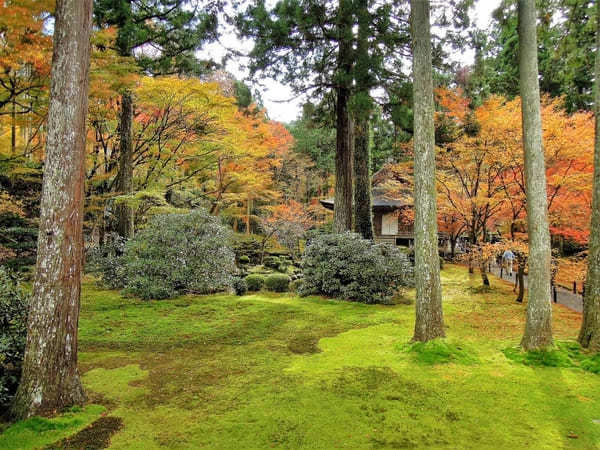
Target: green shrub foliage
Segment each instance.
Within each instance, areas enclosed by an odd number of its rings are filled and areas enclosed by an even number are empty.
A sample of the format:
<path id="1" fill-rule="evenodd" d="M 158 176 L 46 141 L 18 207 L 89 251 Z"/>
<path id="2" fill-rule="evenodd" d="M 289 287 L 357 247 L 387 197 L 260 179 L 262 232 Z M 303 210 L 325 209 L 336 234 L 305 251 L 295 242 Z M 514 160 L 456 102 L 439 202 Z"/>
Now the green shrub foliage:
<path id="1" fill-rule="evenodd" d="M 144 299 L 168 298 L 184 293 L 207 294 L 231 288 L 237 270 L 235 265 L 234 254 L 228 243 L 231 231 L 216 218 L 210 215 L 204 210 L 197 210 L 187 214 L 175 214 L 159 215 L 152 218 L 147 226 L 125 245 L 123 260 L 125 272 L 125 290 Z"/>
<path id="2" fill-rule="evenodd" d="M 9 213 L 4 214 L 0 213 L 0 246 L 12 251 L 12 255 L 0 261 L 1 265 L 5 266 L 14 271 L 25 271 L 27 267 L 35 265 L 37 242 L 38 228 L 28 220 L 17 215 Z"/>
<path id="3" fill-rule="evenodd" d="M 233 288 L 235 292 L 236 295 L 241 296 L 245 295 L 247 293 L 248 289 L 245 279 L 241 278 L 235 278 L 233 284 Z"/>
<path id="4" fill-rule="evenodd" d="M 105 237 L 105 244 L 101 246 L 93 248 L 88 252 L 86 264 L 86 269 L 90 272 L 99 274 L 102 286 L 112 289 L 121 289 L 125 287 L 126 283 L 123 256 L 126 240 L 116 233 L 108 233 Z"/>
<path id="5" fill-rule="evenodd" d="M 265 280 L 265 286 L 267 290 L 275 292 L 288 292 L 289 286 L 291 280 L 289 276 L 284 274 L 279 273 L 275 273 L 267 276 Z"/>
<path id="6" fill-rule="evenodd" d="M 353 233 L 343 234 L 322 234 L 311 239 L 306 248 L 303 264 L 303 281 L 299 290 L 300 295 L 318 294 L 367 303 L 388 303 L 390 299 L 401 286 L 413 285 L 413 269 L 407 256 L 396 248 L 366 240 Z"/>
<path id="7" fill-rule="evenodd" d="M 268 268 L 275 269 L 276 269 L 280 266 L 281 262 L 280 258 L 276 256 L 266 256 L 264 260 L 264 266 Z"/>
<path id="8" fill-rule="evenodd" d="M 249 291 L 257 291 L 261 290 L 265 282 L 265 278 L 263 275 L 255 274 L 250 274 L 252 275 L 248 275 L 245 279 L 246 284 Z"/>
<path id="9" fill-rule="evenodd" d="M 292 280 L 289 285 L 289 291 L 293 293 L 296 293 L 300 291 L 301 285 L 303 281 L 302 279 L 294 279 L 296 280 Z"/>
<path id="10" fill-rule="evenodd" d="M 18 279 L 5 268 L 0 265 L 0 411 L 7 407 L 15 393 L 20 377 L 26 339 L 28 306 L 27 297 L 19 284 Z"/>

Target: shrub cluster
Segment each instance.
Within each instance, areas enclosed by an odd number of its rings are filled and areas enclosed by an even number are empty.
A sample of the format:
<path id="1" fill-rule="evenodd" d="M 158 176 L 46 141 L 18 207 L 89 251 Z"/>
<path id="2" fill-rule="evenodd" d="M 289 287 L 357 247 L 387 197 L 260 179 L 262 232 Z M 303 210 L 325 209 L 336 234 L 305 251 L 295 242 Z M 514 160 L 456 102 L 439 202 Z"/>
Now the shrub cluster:
<path id="1" fill-rule="evenodd" d="M 407 256 L 396 248 L 366 240 L 353 233 L 344 234 L 322 234 L 312 238 L 306 248 L 303 264 L 303 281 L 299 288 L 299 294 L 303 295 L 318 294 L 367 303 L 388 303 L 390 299 L 401 286 L 413 285 L 413 269 Z"/>
<path id="2" fill-rule="evenodd" d="M 122 256 L 125 250 L 126 239 L 115 233 L 107 233 L 105 237 L 105 244 L 99 247 L 96 247 L 90 250 L 87 256 L 86 269 L 91 272 L 100 274 L 102 285 L 110 289 L 119 289 L 124 288 L 126 283 L 125 272 L 125 268 Z"/>
<path id="3" fill-rule="evenodd" d="M 288 292 L 289 285 L 291 280 L 289 276 L 281 273 L 275 273 L 268 275 L 265 279 L 265 286 L 267 290 L 275 292 Z"/>
<path id="4" fill-rule="evenodd" d="M 159 299 L 173 297 L 183 293 L 206 294 L 229 289 L 232 285 L 237 271 L 234 254 L 228 243 L 231 231 L 219 219 L 209 214 L 204 210 L 199 209 L 187 214 L 165 214 L 152 217 L 147 226 L 126 243 L 115 240 L 97 252 L 99 256 L 91 259 L 101 274 L 103 283 L 111 288 L 124 288 L 124 291 L 145 299 Z"/>
<path id="5" fill-rule="evenodd" d="M 248 291 L 257 291 L 261 290 L 265 282 L 265 278 L 263 275 L 257 274 L 249 274 L 245 279 Z"/>
<path id="6" fill-rule="evenodd" d="M 26 294 L 15 277 L 4 267 L 0 266 L 0 410 L 5 410 L 15 394 L 21 374 L 21 368 L 25 347 L 27 327 L 28 303 Z"/>

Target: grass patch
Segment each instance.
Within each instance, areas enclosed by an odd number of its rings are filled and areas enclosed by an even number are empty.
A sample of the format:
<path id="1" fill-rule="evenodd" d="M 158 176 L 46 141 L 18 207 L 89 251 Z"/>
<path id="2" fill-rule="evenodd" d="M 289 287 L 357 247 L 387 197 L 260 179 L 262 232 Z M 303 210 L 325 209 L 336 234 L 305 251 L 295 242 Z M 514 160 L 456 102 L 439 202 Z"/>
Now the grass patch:
<path id="1" fill-rule="evenodd" d="M 14 424 L 6 429 L 0 436 L 0 448 L 5 449 L 35 449 L 42 448 L 66 437 L 75 434 L 100 417 L 105 410 L 104 406 L 91 404 L 83 408 L 79 407 L 74 407 L 57 416 L 52 418 L 34 417 Z"/>
<path id="2" fill-rule="evenodd" d="M 552 349 L 546 350 L 525 352 L 520 347 L 510 347 L 503 350 L 503 352 L 508 359 L 533 367 L 550 367 L 569 368 L 576 367 L 595 374 L 600 374 L 600 354 L 591 354 L 582 349 L 578 343 L 573 341 L 557 341 Z"/>
<path id="3" fill-rule="evenodd" d="M 122 427 L 109 437 L 111 447 L 127 449 L 192 448 L 228 449 L 237 448 L 441 448 L 600 448 L 600 396 L 600 376 L 576 368 L 539 366 L 536 370 L 506 358 L 501 351 L 517 344 L 523 331 L 525 306 L 514 303 L 513 288 L 494 279 L 494 290 L 482 294 L 471 290 L 482 283 L 478 274 L 471 275 L 463 268 L 446 264 L 442 277 L 447 339 L 423 345 L 409 344 L 414 328 L 414 305 L 369 305 L 315 297 L 299 298 L 291 295 L 264 292 L 238 297 L 232 295 L 188 296 L 153 303 L 122 298 L 117 292 L 99 289 L 90 282 L 83 285 L 79 340 L 81 378 L 89 397 L 110 409 L 110 417 L 122 418 Z M 105 445 L 112 424 L 102 421 L 79 434 L 102 416 L 103 408 L 83 420 L 84 410 L 73 414 L 81 420 L 63 427 L 47 423 L 61 418 L 15 424 L 0 437 L 0 448 L 41 448 L 49 446 Z M 576 337 L 581 315 L 554 304 L 554 333 L 560 343 Z M 581 366 L 597 367 L 599 361 L 574 346 L 565 350 Z M 414 291 L 407 291 L 406 297 L 414 298 Z"/>
<path id="4" fill-rule="evenodd" d="M 474 352 L 463 344 L 448 341 L 444 339 L 436 339 L 425 343 L 418 342 L 407 344 L 402 344 L 398 346 L 398 350 L 409 353 L 417 363 L 430 365 L 452 363 L 469 365 L 479 362 Z"/>

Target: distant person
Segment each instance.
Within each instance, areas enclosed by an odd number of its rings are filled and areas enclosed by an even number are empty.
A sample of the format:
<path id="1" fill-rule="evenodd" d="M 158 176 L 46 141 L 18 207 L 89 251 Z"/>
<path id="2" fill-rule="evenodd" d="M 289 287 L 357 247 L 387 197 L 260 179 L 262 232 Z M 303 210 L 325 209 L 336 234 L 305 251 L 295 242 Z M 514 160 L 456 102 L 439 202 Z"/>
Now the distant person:
<path id="1" fill-rule="evenodd" d="M 509 249 L 507 249 L 503 254 L 502 258 L 505 263 L 506 263 L 509 275 L 510 276 L 512 277 L 513 273 L 513 262 L 516 258 L 515 254 Z"/>

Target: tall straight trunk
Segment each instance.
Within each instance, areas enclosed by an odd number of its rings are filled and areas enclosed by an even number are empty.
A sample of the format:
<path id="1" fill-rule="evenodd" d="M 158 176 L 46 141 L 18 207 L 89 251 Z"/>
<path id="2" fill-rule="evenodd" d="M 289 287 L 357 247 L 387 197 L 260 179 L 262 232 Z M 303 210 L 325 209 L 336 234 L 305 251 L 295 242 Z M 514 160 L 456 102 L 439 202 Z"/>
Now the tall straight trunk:
<path id="1" fill-rule="evenodd" d="M 16 101 L 12 101 L 11 118 L 11 156 L 15 156 L 16 154 Z"/>
<path id="2" fill-rule="evenodd" d="M 356 118 L 354 130 L 354 180 L 354 230 L 366 239 L 373 239 L 372 201 L 371 192 L 370 160 L 369 131 L 369 123 L 368 118 L 360 117 L 360 113 Z"/>
<path id="3" fill-rule="evenodd" d="M 350 120 L 348 107 L 351 91 L 352 47 L 352 13 L 350 0 L 339 0 L 338 25 L 339 38 L 338 59 L 336 118 L 336 125 L 335 188 L 334 219 L 333 227 L 336 234 L 352 230 L 353 194 L 352 171 L 352 155 L 350 139 Z"/>
<path id="4" fill-rule="evenodd" d="M 128 90 L 123 93 L 122 98 L 120 120 L 119 164 L 118 181 L 117 189 L 121 195 L 127 195 L 133 193 L 133 151 L 132 132 L 133 110 L 133 100 L 132 93 Z M 134 216 L 133 209 L 127 202 L 121 202 L 116 206 L 117 231 L 120 236 L 128 239 L 133 236 L 134 228 Z"/>
<path id="5" fill-rule="evenodd" d="M 435 174 L 434 108 L 433 95 L 431 39 L 430 32 L 430 9 L 429 0 L 411 0 L 411 24 L 413 56 L 414 142 L 414 175 L 415 237 L 416 319 L 413 341 L 425 341 L 445 336 L 442 306 L 442 298 L 438 249 L 437 214 Z"/>
<path id="6" fill-rule="evenodd" d="M 596 50 L 595 71 L 595 102 L 594 106 L 595 122 L 595 147 L 593 192 L 589 252 L 582 325 L 578 339 L 583 347 L 587 347 L 596 352 L 600 352 L 600 87 L 597 80 L 600 75 L 600 2 L 597 2 Z"/>
<path id="7" fill-rule="evenodd" d="M 77 367 L 77 338 L 80 298 L 80 280 L 83 251 L 83 235 L 82 230 L 84 191 L 85 147 L 85 130 L 87 109 L 92 0 L 57 0 L 56 11 L 47 140 L 41 206 L 36 272 L 29 314 L 27 340 L 21 380 L 12 409 L 15 418 L 24 418 L 39 414 L 51 413 L 71 405 L 84 403 L 85 398 Z"/>
<path id="8" fill-rule="evenodd" d="M 547 195 L 541 121 L 537 55 L 536 18 L 535 0 L 519 0 L 519 63 L 525 168 L 529 245 L 529 263 L 527 315 L 525 331 L 521 343 L 522 347 L 526 350 L 544 349 L 552 345 L 552 337 L 551 276 L 550 272 L 551 252 L 547 205 Z"/>
<path id="9" fill-rule="evenodd" d="M 518 287 L 518 293 L 517 298 L 515 302 L 522 303 L 524 298 L 524 276 L 526 261 L 519 259 L 518 264 L 517 275 L 516 275 Z"/>
<path id="10" fill-rule="evenodd" d="M 354 110 L 354 128 L 353 137 L 354 141 L 353 150 L 354 156 L 353 160 L 354 180 L 354 230 L 366 239 L 373 239 L 372 201 L 371 196 L 371 165 L 370 140 L 370 130 L 369 121 L 372 107 L 369 89 L 370 80 L 369 69 L 370 64 L 368 39 L 370 34 L 369 24 L 370 18 L 367 0 L 359 0 L 358 5 L 358 35 L 355 62 L 355 84 L 356 90 Z"/>

